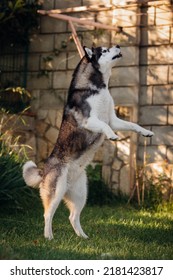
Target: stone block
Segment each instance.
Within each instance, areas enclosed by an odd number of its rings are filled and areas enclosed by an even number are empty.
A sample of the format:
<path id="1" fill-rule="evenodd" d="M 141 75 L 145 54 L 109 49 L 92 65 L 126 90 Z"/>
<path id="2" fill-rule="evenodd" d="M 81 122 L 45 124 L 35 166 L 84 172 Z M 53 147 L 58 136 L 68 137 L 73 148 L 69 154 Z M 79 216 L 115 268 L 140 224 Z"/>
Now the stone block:
<path id="1" fill-rule="evenodd" d="M 159 177 L 162 176 L 172 179 L 173 179 L 173 175 L 172 172 L 173 168 L 173 164 L 170 164 L 165 161 L 160 161 L 162 162 L 156 162 L 149 164 L 147 164 L 146 168 L 145 166 L 145 170 L 147 178 L 149 178 L 154 179 L 154 183 L 157 182 L 159 182 Z M 168 190 L 169 186 L 169 184 L 162 189 L 162 193 L 164 194 L 168 191 L 170 194 L 170 190 Z"/>
<path id="2" fill-rule="evenodd" d="M 112 176 L 112 177 L 111 181 L 115 183 L 119 183 L 119 172 L 117 171 L 113 171 Z"/>
<path id="3" fill-rule="evenodd" d="M 125 164 L 129 163 L 130 151 L 130 139 L 126 140 L 123 140 L 117 141 L 117 157 L 122 160 Z"/>
<path id="4" fill-rule="evenodd" d="M 152 103 L 153 87 L 154 86 L 141 86 L 140 88 L 139 99 L 140 105 L 151 105 Z"/>
<path id="5" fill-rule="evenodd" d="M 135 26 L 139 24 L 140 17 L 138 13 L 138 8 L 136 7 L 126 7 L 126 9 L 122 8 L 117 8 L 113 10 L 113 14 L 112 25 L 124 27 Z"/>
<path id="6" fill-rule="evenodd" d="M 173 125 L 173 105 L 172 105 L 168 107 L 168 123 L 169 125 Z"/>
<path id="7" fill-rule="evenodd" d="M 115 32 L 117 31 L 112 31 L 112 39 L 111 41 L 112 45 L 120 44 L 118 45 L 122 46 L 128 46 L 135 45 L 139 44 L 140 39 L 140 35 L 139 28 L 135 27 L 129 27 L 127 28 L 123 27 L 123 31 L 119 33 Z"/>
<path id="8" fill-rule="evenodd" d="M 60 52 L 57 56 L 53 53 L 45 54 L 41 56 L 41 61 L 40 66 L 41 70 L 56 70 L 54 71 L 61 70 L 65 70 L 66 68 L 66 63 L 67 59 L 66 56 L 66 52 Z"/>
<path id="9" fill-rule="evenodd" d="M 48 141 L 47 145 L 48 149 L 48 155 L 50 155 L 54 148 L 54 144 L 52 144 L 52 143 Z"/>
<path id="10" fill-rule="evenodd" d="M 27 65 L 29 73 L 30 72 L 35 71 L 39 71 L 40 57 L 40 55 L 39 54 L 35 54 L 29 53 L 28 60 L 28 65 Z"/>
<path id="11" fill-rule="evenodd" d="M 62 33 L 58 34 L 55 35 L 55 41 L 54 48 L 61 51 L 76 51 L 76 46 L 71 36 L 71 32 L 67 33 L 66 31 L 66 33 Z"/>
<path id="12" fill-rule="evenodd" d="M 38 90 L 32 90 L 31 95 L 32 96 L 31 103 L 30 102 L 32 112 L 35 112 L 36 113 L 39 108 L 40 104 L 40 90 L 36 89 Z"/>
<path id="13" fill-rule="evenodd" d="M 170 29 L 171 31 L 171 35 L 170 42 L 173 43 L 173 27 L 171 25 Z"/>
<path id="14" fill-rule="evenodd" d="M 97 46 L 102 46 L 109 47 L 110 45 L 110 34 L 104 30 L 103 31 L 100 35 L 100 30 L 97 30 L 93 32 L 84 32 L 80 33 L 82 34 L 82 42 L 83 46 L 87 46 L 87 47 L 91 48 L 94 43 Z"/>
<path id="15" fill-rule="evenodd" d="M 154 86 L 153 89 L 153 103 L 156 104 L 168 104 L 168 105 L 172 103 L 173 103 L 173 85 L 166 85 L 162 86 Z"/>
<path id="16" fill-rule="evenodd" d="M 156 25 L 171 25 L 172 23 L 172 11 L 170 6 L 168 7 L 169 6 L 164 6 L 164 10 L 163 7 L 156 7 Z"/>
<path id="17" fill-rule="evenodd" d="M 73 71 L 67 70 L 69 71 L 58 71 L 53 73 L 53 88 L 58 89 L 68 89 L 70 85 L 72 78 Z"/>
<path id="18" fill-rule="evenodd" d="M 120 170 L 120 169 L 122 166 L 122 161 L 116 158 L 115 157 L 113 164 L 112 165 L 112 169 L 115 170 Z"/>
<path id="19" fill-rule="evenodd" d="M 104 142 L 103 149 L 103 164 L 105 165 L 112 164 L 112 162 L 113 160 L 116 147 L 116 143 L 112 141 L 111 143 L 110 140 L 108 140 Z"/>
<path id="20" fill-rule="evenodd" d="M 141 107 L 139 111 L 140 113 L 139 117 L 139 121 L 141 125 L 166 125 L 167 123 L 167 106 L 143 106 L 145 107 Z"/>
<path id="21" fill-rule="evenodd" d="M 54 1 L 50 0 L 44 0 L 43 7 L 45 10 L 49 10 L 54 8 Z"/>
<path id="22" fill-rule="evenodd" d="M 66 94 L 67 92 L 63 90 L 57 90 L 51 89 L 53 90 L 45 90 L 41 91 L 40 98 L 40 107 L 44 109 L 54 109 L 58 110 L 63 108 L 66 98 Z"/>
<path id="23" fill-rule="evenodd" d="M 57 19 L 49 17 L 42 17 L 41 20 L 41 33 L 55 33 L 66 32 L 67 28 L 67 21 Z"/>
<path id="24" fill-rule="evenodd" d="M 87 5 L 85 6 L 96 5 L 106 5 L 110 4 L 110 0 L 93 0 L 95 1 L 87 0 L 83 0 L 82 2 L 84 6 Z M 92 3 L 93 2 L 95 3 Z"/>
<path id="25" fill-rule="evenodd" d="M 123 56 L 121 59 L 117 60 L 116 66 L 134 66 L 139 64 L 139 48 L 134 46 L 129 46 L 127 47 L 121 47 L 121 51 Z"/>
<path id="26" fill-rule="evenodd" d="M 57 112 L 56 110 L 52 110 L 52 109 L 48 111 L 47 119 L 44 121 L 46 122 L 50 124 L 52 125 L 50 126 L 55 126 L 56 122 Z"/>
<path id="27" fill-rule="evenodd" d="M 132 106 L 136 104 L 138 104 L 138 87 L 133 86 L 131 87 L 116 87 L 110 88 L 110 90 L 111 96 L 112 96 L 115 103 L 115 105 L 119 106 L 123 106 L 127 105 L 128 106 Z"/>
<path id="28" fill-rule="evenodd" d="M 168 68 L 169 67 L 164 65 L 156 66 L 152 65 L 150 66 L 141 66 L 140 69 L 141 85 L 150 85 L 163 84 L 167 84 Z"/>
<path id="29" fill-rule="evenodd" d="M 48 140 L 53 144 L 55 144 L 57 139 L 58 134 L 58 130 L 53 127 L 50 127 L 45 134 L 46 139 Z"/>
<path id="30" fill-rule="evenodd" d="M 85 12 L 75 13 L 76 12 L 70 13 L 70 16 L 78 18 L 82 18 L 81 19 L 82 22 L 82 19 L 92 21 L 92 22 L 96 21 L 95 18 L 95 14 L 91 12 L 87 11 L 89 12 Z M 75 24 L 75 28 L 78 34 L 79 34 L 78 32 L 86 31 L 95 30 L 95 27 L 91 25 L 85 25 L 79 24 Z M 69 24 L 68 25 L 68 31 L 71 32 L 71 28 Z M 98 14 L 100 14 L 99 12 Z"/>
<path id="31" fill-rule="evenodd" d="M 166 156 L 166 147 L 163 143 L 163 145 L 153 146 L 147 146 L 146 151 L 147 160 L 147 164 L 151 163 L 165 160 Z M 138 160 L 141 162 L 143 162 L 144 152 L 144 147 L 140 146 L 138 149 Z"/>
<path id="32" fill-rule="evenodd" d="M 173 83 L 173 65 L 170 65 L 169 68 L 169 77 L 168 80 L 169 78 L 169 83 Z"/>
<path id="33" fill-rule="evenodd" d="M 142 27 L 141 30 L 141 45 L 144 46 L 153 45 L 157 45 L 168 44 L 170 39 L 170 27 L 168 26 L 149 26 L 147 27 Z"/>
<path id="34" fill-rule="evenodd" d="M 172 163 L 173 161 L 173 146 L 171 146 L 167 148 L 167 158 L 168 162 Z"/>
<path id="35" fill-rule="evenodd" d="M 152 145 L 167 145 L 172 146 L 173 140 L 172 142 L 173 136 L 173 131 L 172 126 L 153 126 L 153 128 L 152 129 L 155 134 L 153 138 L 152 136 Z"/>
<path id="36" fill-rule="evenodd" d="M 115 12 L 111 11 L 102 11 L 98 13 L 97 14 L 97 21 L 103 24 L 109 25 L 112 26 L 112 22 L 113 14 Z M 107 30 L 104 31 L 107 32 Z"/>
<path id="37" fill-rule="evenodd" d="M 40 160 L 42 160 L 46 159 L 48 155 L 47 142 L 41 138 L 37 138 L 37 139 L 38 155 Z"/>
<path id="38" fill-rule="evenodd" d="M 56 126 L 59 130 L 60 129 L 61 123 L 62 122 L 63 110 L 62 109 L 58 109 L 60 110 L 56 111 Z"/>
<path id="39" fill-rule="evenodd" d="M 67 64 L 67 68 L 71 70 L 74 70 L 78 64 L 80 60 L 80 57 L 78 52 L 70 52 L 68 53 Z"/>
<path id="40" fill-rule="evenodd" d="M 51 34 L 35 34 L 37 35 L 33 35 L 30 40 L 30 53 L 35 52 L 39 53 L 44 52 L 50 52 L 54 50 L 54 36 Z"/>
<path id="41" fill-rule="evenodd" d="M 42 135 L 43 137 L 48 127 L 48 124 L 41 120 L 37 120 L 36 123 L 36 128 L 35 126 L 36 132 L 41 138 Z"/>
<path id="42" fill-rule="evenodd" d="M 134 67 L 130 67 L 130 66 L 128 67 L 116 67 L 112 69 L 112 74 L 110 80 L 109 86 L 111 87 L 118 86 L 129 86 L 138 85 L 139 83 L 139 68 L 135 66 Z"/>
<path id="43" fill-rule="evenodd" d="M 27 82 L 28 88 L 29 90 L 33 90 L 38 89 L 38 90 L 47 89 L 52 87 L 52 73 L 49 72 L 48 75 L 43 75 L 39 76 L 38 74 L 40 73 L 28 73 L 27 78 Z"/>
<path id="44" fill-rule="evenodd" d="M 140 62 L 142 65 L 155 64 L 167 64 L 169 60 L 169 63 L 173 63 L 173 51 L 172 46 L 164 46 L 164 45 L 162 46 L 146 47 L 139 49 L 141 50 L 140 57 Z"/>
<path id="45" fill-rule="evenodd" d="M 64 0 L 66 1 L 55 1 L 55 9 L 63 9 L 70 8 L 74 7 L 81 6 L 81 0 L 77 0 L 73 1 L 69 0 Z"/>
<path id="46" fill-rule="evenodd" d="M 120 173 L 120 184 L 119 188 L 121 193 L 125 195 L 129 195 L 130 193 L 130 168 L 128 163 L 127 165 L 125 165 L 121 168 Z"/>
<path id="47" fill-rule="evenodd" d="M 103 159 L 104 150 L 103 147 L 100 147 L 98 151 L 95 153 L 93 161 L 98 163 L 102 163 Z"/>
<path id="48" fill-rule="evenodd" d="M 48 111 L 43 109 L 39 109 L 37 113 L 37 116 L 38 120 L 42 120 L 46 119 Z"/>

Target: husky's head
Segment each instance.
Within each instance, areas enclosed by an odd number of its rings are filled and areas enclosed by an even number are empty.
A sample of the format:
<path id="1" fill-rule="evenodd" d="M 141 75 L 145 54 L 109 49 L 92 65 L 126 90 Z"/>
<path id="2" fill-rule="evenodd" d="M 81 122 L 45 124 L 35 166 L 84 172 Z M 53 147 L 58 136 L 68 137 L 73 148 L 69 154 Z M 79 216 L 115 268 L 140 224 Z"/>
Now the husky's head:
<path id="1" fill-rule="evenodd" d="M 122 56 L 119 44 L 110 48 L 103 47 L 99 47 L 90 49 L 84 46 L 85 56 L 89 62 L 91 62 L 94 67 L 98 69 L 102 72 L 107 69 L 110 68 L 111 68 L 116 65 L 116 61 L 120 58 L 122 57 Z"/>

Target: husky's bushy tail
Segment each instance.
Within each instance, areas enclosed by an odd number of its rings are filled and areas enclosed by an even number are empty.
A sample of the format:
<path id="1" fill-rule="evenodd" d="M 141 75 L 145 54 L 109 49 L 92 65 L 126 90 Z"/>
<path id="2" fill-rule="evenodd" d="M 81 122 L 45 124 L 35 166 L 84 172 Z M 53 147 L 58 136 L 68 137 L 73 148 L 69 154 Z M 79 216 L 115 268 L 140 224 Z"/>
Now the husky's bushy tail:
<path id="1" fill-rule="evenodd" d="M 34 188 L 38 188 L 40 183 L 42 180 L 41 170 L 37 168 L 36 164 L 32 161 L 28 161 L 24 164 L 23 169 L 23 177 L 27 185 Z"/>

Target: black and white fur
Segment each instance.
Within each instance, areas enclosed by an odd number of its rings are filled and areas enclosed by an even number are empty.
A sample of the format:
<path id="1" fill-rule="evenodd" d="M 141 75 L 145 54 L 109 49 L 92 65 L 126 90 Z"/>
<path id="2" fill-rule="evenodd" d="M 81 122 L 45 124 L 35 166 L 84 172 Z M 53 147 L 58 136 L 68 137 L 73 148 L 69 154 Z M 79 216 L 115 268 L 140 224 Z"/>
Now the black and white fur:
<path id="1" fill-rule="evenodd" d="M 122 56 L 120 48 L 118 45 L 110 48 L 100 47 L 89 49 L 84 46 L 85 55 L 78 64 L 74 72 L 71 84 L 69 89 L 67 102 L 64 111 L 58 138 L 55 146 L 51 154 L 46 161 L 43 170 L 39 170 L 33 161 L 27 161 L 23 167 L 23 176 L 26 183 L 30 186 L 34 186 L 39 185 L 40 193 L 44 208 L 44 217 L 45 221 L 44 236 L 49 239 L 53 239 L 52 228 L 52 220 L 57 207 L 63 198 L 70 211 L 69 219 L 77 235 L 87 238 L 80 224 L 80 214 L 86 202 L 87 196 L 87 179 L 85 169 L 88 164 L 92 161 L 95 153 L 105 139 L 116 140 L 118 137 L 114 131 L 133 131 L 144 136 L 153 136 L 153 132 L 149 131 L 134 123 L 122 120 L 117 117 L 114 109 L 115 105 L 108 89 L 108 84 L 112 67 L 115 66 L 117 60 Z"/>

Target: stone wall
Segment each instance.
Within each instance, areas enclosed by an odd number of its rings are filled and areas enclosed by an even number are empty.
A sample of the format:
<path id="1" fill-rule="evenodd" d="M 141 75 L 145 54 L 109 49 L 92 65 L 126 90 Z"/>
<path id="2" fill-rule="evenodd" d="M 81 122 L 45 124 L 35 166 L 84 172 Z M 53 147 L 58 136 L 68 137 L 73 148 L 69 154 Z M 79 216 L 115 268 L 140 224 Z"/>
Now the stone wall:
<path id="1" fill-rule="evenodd" d="M 130 1 L 78 0 L 72 1 L 44 0 L 44 9 L 65 8 L 84 5 L 107 4 L 113 4 L 113 9 L 99 12 L 71 13 L 70 16 L 78 16 L 108 24 L 121 26 L 121 32 L 99 31 L 90 26 L 85 27 L 77 26 L 78 35 L 83 45 L 90 47 L 94 44 L 109 46 L 113 44 L 119 44 L 122 49 L 123 57 L 113 70 L 110 82 L 110 91 L 115 101 L 119 114 L 132 121 L 138 122 L 142 125 L 153 130 L 156 134 L 153 138 L 147 140 L 147 150 L 150 162 L 167 159 L 172 162 L 173 158 L 173 131 L 171 126 L 173 122 L 173 60 L 172 49 L 173 37 L 171 1 L 152 1 L 145 5 L 141 5 L 141 1 Z M 74 43 L 71 38 L 71 33 L 67 22 L 41 16 L 40 34 L 34 34 L 31 39 L 28 70 L 28 89 L 33 93 L 32 108 L 36 115 L 35 133 L 36 137 L 36 161 L 41 162 L 49 155 L 56 140 L 61 121 L 62 112 L 73 71 L 80 59 Z M 130 133 L 120 133 L 121 140 L 116 142 L 106 141 L 96 155 L 93 162 L 102 164 L 103 178 L 116 193 L 120 190 L 127 194 L 131 193 L 129 188 L 133 187 L 134 171 L 136 163 L 136 157 L 142 162 L 144 151 L 144 139 Z"/>
<path id="2" fill-rule="evenodd" d="M 173 18 L 173 6 L 171 5 L 171 1 L 157 1 L 156 4 L 150 7 L 142 7 L 140 11 L 144 14 L 141 17 L 141 26 L 140 33 L 141 31 L 140 50 L 140 80 L 139 111 L 139 120 L 140 124 L 149 127 L 151 127 L 155 134 L 153 138 L 148 140 L 147 152 L 149 156 L 147 161 L 151 162 L 156 162 L 165 160 L 171 163 L 173 160 L 173 132 L 172 128 L 173 118 L 173 73 L 173 30 L 172 26 Z M 143 143 L 140 141 L 139 152 L 139 157 L 141 160 L 143 153 Z"/>

